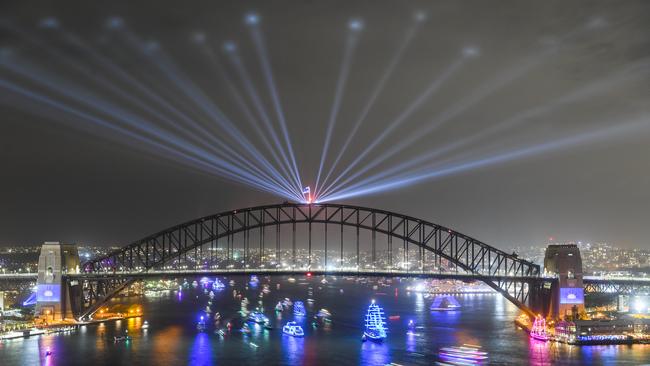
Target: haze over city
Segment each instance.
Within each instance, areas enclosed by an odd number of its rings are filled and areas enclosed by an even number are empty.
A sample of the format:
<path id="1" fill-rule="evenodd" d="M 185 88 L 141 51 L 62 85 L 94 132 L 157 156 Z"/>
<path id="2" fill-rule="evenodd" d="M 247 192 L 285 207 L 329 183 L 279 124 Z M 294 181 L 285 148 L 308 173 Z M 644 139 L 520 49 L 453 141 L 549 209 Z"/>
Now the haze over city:
<path id="1" fill-rule="evenodd" d="M 75 42 L 74 35 L 146 85 L 165 87 L 159 94 L 195 116 L 202 113 L 178 84 L 171 83 L 121 34 L 106 23 L 113 17 L 142 42 L 156 42 L 184 76 L 200 87 L 260 151 L 264 148 L 215 66 L 196 43 L 196 35 L 203 36 L 242 95 L 248 95 L 222 48 L 225 41 L 235 42 L 270 119 L 278 123 L 254 46 L 243 20 L 250 11 L 258 15 L 300 178 L 305 186 L 315 184 L 329 123 L 335 121 L 323 170 L 330 168 L 375 90 L 380 91 L 331 176 L 339 174 L 434 83 L 440 83 L 346 175 L 435 123 L 441 124 L 357 178 L 371 176 L 468 137 L 472 137 L 504 122 L 512 124 L 410 167 L 428 173 L 439 167 L 471 162 L 608 128 L 607 135 L 585 141 L 571 142 L 493 164 L 486 164 L 370 194 L 352 194 L 335 201 L 388 209 L 434 220 L 495 245 L 542 244 L 552 237 L 559 241 L 601 241 L 628 247 L 648 247 L 647 208 L 650 204 L 648 129 L 617 130 L 617 125 L 648 120 L 648 10 L 644 2 L 629 2 L 626 7 L 600 1 L 589 5 L 557 3 L 449 4 L 412 3 L 396 9 L 389 2 L 266 3 L 200 4 L 201 12 L 172 2 L 152 4 L 91 6 L 81 1 L 57 5 L 4 4 L 2 40 L 4 63 L 25 59 L 35 76 L 40 70 L 79 86 L 120 108 L 139 108 L 141 117 L 160 126 L 165 123 L 73 68 L 87 67 L 125 87 L 130 87 Z M 4 90 L 0 161 L 3 167 L 0 244 L 30 244 L 52 239 L 105 245 L 127 243 L 159 229 L 222 210 L 282 201 L 286 199 L 144 149 L 131 147 L 127 139 L 93 127 L 59 110 L 40 112 L 28 98 Z M 337 86 L 350 36 L 347 22 L 359 18 L 363 23 L 349 57 L 349 69 L 342 86 Z M 24 86 L 27 81 L 5 64 L 2 77 Z M 444 75 L 470 48 L 476 54 L 448 75 Z M 30 42 L 48 42 L 62 54 L 56 56 Z M 403 46 L 402 53 L 381 88 L 378 84 Z M 75 64 L 66 64 L 62 57 L 71 55 Z M 216 127 L 212 130 L 215 136 L 225 134 Z M 209 126 L 204 114 L 198 120 Z"/>
<path id="2" fill-rule="evenodd" d="M 646 364 L 650 358 L 650 29 L 650 4 L 646 1 L 330 1 L 108 1 L 37 1 L 0 3 L 0 365 L 369 365 L 521 365 Z"/>

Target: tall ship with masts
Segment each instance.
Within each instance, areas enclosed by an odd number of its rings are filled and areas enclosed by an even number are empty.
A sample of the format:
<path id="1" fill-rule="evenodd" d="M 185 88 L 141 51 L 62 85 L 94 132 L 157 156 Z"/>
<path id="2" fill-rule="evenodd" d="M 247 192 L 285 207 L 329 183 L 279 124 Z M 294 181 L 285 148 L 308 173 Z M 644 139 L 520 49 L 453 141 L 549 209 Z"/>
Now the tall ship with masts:
<path id="1" fill-rule="evenodd" d="M 374 299 L 368 308 L 365 318 L 365 322 L 364 333 L 362 337 L 363 341 L 369 340 L 377 342 L 380 342 L 387 337 L 386 328 L 385 315 L 383 309 L 375 303 Z"/>

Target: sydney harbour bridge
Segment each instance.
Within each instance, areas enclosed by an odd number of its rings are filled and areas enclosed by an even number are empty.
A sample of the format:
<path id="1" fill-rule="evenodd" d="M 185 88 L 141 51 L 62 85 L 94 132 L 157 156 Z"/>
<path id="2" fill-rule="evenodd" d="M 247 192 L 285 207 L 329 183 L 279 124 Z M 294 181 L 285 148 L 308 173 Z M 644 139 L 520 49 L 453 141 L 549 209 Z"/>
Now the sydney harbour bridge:
<path id="1" fill-rule="evenodd" d="M 516 253 L 508 253 L 452 229 L 421 219 L 383 210 L 339 204 L 286 203 L 254 207 L 228 211 L 186 222 L 151 235 L 101 257 L 82 263 L 78 271 L 67 270 L 59 274 L 61 311 L 63 317 L 71 315 L 78 320 L 88 320 L 102 305 L 134 282 L 148 278 L 202 275 L 236 275 L 247 274 L 270 275 L 320 275 L 410 277 L 482 281 L 529 315 L 548 314 L 557 299 L 558 278 L 543 275 L 539 265 L 518 257 Z M 584 278 L 585 293 L 634 294 L 639 288 L 648 289 L 650 283 L 636 281 Z"/>

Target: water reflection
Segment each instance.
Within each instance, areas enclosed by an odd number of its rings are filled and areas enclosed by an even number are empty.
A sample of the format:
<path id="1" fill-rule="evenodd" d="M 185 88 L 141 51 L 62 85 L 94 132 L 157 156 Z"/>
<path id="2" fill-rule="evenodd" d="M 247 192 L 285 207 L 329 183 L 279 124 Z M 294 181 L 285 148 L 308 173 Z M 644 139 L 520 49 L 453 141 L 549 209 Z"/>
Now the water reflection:
<path id="1" fill-rule="evenodd" d="M 213 359 L 213 355 L 212 350 L 210 344 L 210 340 L 207 334 L 203 332 L 199 332 L 195 337 L 190 352 L 190 356 L 189 360 L 191 365 L 210 365 L 214 364 Z"/>
<path id="2" fill-rule="evenodd" d="M 391 363 L 390 351 L 389 346 L 385 343 L 378 343 L 367 341 L 369 342 L 363 342 L 361 346 L 360 359 L 359 365 L 386 365 Z"/>
<path id="3" fill-rule="evenodd" d="M 302 364 L 303 362 L 304 356 L 305 338 L 301 337 L 294 337 L 286 335 L 282 335 L 282 342 L 283 358 L 285 363 L 293 365 Z"/>

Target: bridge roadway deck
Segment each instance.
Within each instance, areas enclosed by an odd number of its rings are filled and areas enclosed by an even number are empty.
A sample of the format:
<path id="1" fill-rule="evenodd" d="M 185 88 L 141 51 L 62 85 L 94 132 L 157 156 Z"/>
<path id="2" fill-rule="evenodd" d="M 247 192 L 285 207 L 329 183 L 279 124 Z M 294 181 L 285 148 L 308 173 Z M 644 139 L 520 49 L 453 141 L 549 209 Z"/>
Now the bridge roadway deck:
<path id="1" fill-rule="evenodd" d="M 309 274 L 313 276 L 322 276 L 324 275 L 333 276 L 379 277 L 397 277 L 420 278 L 469 280 L 514 280 L 523 282 L 544 280 L 544 278 L 538 277 L 504 276 L 485 276 L 473 274 L 461 274 L 453 272 L 449 273 L 432 272 L 394 271 L 369 271 L 347 270 L 309 270 L 305 269 L 295 270 L 261 269 L 211 269 L 209 270 L 164 270 L 141 272 L 116 272 L 69 274 L 67 278 L 84 279 L 91 279 L 110 278 L 116 276 L 121 276 L 139 279 L 162 277 L 197 276 L 232 275 L 280 275 L 303 276 Z"/>
<path id="2" fill-rule="evenodd" d="M 304 275 L 308 272 L 315 276 L 329 275 L 338 276 L 392 277 L 426 278 L 441 279 L 476 280 L 483 278 L 498 280 L 508 280 L 533 281 L 537 280 L 552 281 L 553 277 L 532 277 L 490 276 L 484 277 L 468 274 L 432 272 L 428 273 L 399 271 L 370 271 L 344 270 L 286 270 L 264 269 L 211 269 L 209 270 L 183 270 L 179 271 L 173 270 L 164 271 L 130 272 L 71 274 L 65 275 L 70 278 L 88 279 L 93 278 L 104 278 L 116 276 L 126 276 L 136 278 L 151 278 L 169 276 L 228 275 Z M 611 278 L 599 276 L 585 276 L 582 281 L 586 284 L 599 284 L 644 285 L 650 286 L 650 278 L 626 277 L 617 277 Z M 5 273 L 0 275 L 0 281 L 37 280 L 38 273 Z"/>

